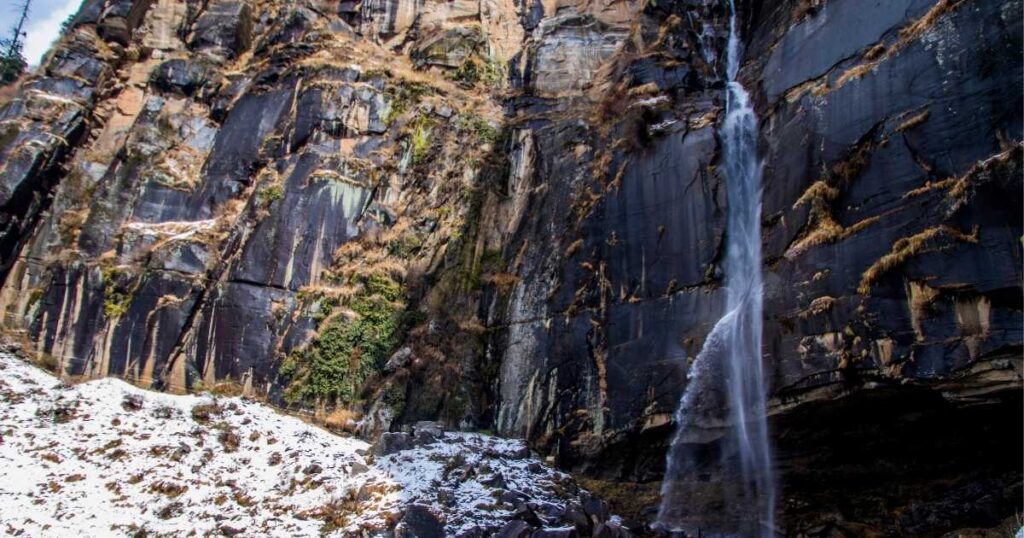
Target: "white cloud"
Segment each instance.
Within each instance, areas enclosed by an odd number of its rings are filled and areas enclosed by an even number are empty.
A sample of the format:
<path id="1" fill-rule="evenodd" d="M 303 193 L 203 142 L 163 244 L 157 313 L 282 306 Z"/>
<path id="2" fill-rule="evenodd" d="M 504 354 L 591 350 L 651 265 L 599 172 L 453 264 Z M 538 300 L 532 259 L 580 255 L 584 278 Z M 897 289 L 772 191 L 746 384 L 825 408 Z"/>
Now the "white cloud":
<path id="1" fill-rule="evenodd" d="M 35 66 L 39 64 L 42 58 L 59 36 L 61 25 L 70 15 L 78 10 L 81 0 L 66 0 L 60 8 L 46 13 L 33 13 L 33 18 L 27 26 L 26 31 L 27 35 L 25 40 L 24 51 L 25 58 L 30 65 Z"/>

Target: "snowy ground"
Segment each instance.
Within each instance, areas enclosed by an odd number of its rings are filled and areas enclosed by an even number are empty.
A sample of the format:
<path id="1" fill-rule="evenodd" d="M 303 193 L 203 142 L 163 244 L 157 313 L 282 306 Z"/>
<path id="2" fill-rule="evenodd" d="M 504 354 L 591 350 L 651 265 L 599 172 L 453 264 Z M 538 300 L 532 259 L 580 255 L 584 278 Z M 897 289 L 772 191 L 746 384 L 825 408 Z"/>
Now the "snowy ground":
<path id="1" fill-rule="evenodd" d="M 393 528 L 413 502 L 445 525 L 445 535 L 493 531 L 511 517 L 515 498 L 528 499 L 540 512 L 566 503 L 558 497 L 574 489 L 569 478 L 530 459 L 521 442 L 479 435 L 446 433 L 435 442 L 375 459 L 368 443 L 333 434 L 255 402 L 209 396 L 177 396 L 145 391 L 111 378 L 71 386 L 5 353 L 0 356 L 0 533 L 29 536 L 103 536 L 132 535 L 143 529 L 150 535 L 314 536 L 323 533 L 342 537 Z"/>

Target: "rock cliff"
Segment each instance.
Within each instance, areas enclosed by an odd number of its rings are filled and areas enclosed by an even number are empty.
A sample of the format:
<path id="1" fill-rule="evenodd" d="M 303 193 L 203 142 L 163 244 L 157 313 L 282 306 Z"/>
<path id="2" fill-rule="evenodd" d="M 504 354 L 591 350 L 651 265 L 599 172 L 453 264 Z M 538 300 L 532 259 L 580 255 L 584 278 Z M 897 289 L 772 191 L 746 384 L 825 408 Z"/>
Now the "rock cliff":
<path id="1" fill-rule="evenodd" d="M 88 0 L 42 67 L 0 112 L 0 306 L 6 335 L 68 378 L 115 377 L 177 393 L 225 385 L 282 406 L 311 409 L 334 426 L 373 435 L 423 419 L 522 438 L 562 467 L 590 476 L 631 518 L 648 518 L 687 370 L 722 311 L 721 268 L 728 201 L 719 167 L 727 3 L 718 1 L 435 0 Z M 963 527 L 992 527 L 1021 509 L 1022 268 L 1022 45 L 1020 0 L 740 0 L 745 59 L 740 75 L 757 102 L 764 154 L 765 360 L 771 380 L 771 426 L 782 483 L 781 521 L 790 532 L 933 535 Z M 693 442 L 713 454 L 721 425 L 709 425 Z"/>

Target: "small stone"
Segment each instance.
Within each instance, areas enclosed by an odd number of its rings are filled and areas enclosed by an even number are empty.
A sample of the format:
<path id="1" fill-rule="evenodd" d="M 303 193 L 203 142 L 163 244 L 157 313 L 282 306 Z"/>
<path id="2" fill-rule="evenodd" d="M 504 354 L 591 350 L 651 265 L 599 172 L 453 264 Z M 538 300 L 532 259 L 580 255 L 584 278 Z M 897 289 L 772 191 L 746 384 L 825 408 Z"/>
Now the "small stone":
<path id="1" fill-rule="evenodd" d="M 592 536 L 592 538 L 616 538 L 617 534 L 614 530 L 604 523 L 600 523 L 595 526 Z"/>
<path id="2" fill-rule="evenodd" d="M 453 492 L 446 490 L 438 490 L 436 497 L 439 504 L 449 507 L 454 506 L 457 500 Z"/>
<path id="3" fill-rule="evenodd" d="M 521 493 L 513 491 L 502 491 L 498 498 L 499 502 L 506 504 L 513 505 L 513 506 L 522 501 L 525 500 L 525 496 Z"/>
<path id="4" fill-rule="evenodd" d="M 528 447 L 524 443 L 509 455 L 513 459 L 520 459 L 518 460 L 526 459 L 530 457 L 530 451 Z"/>
<path id="5" fill-rule="evenodd" d="M 545 503 L 539 508 L 539 512 L 543 515 L 545 519 L 559 521 L 564 520 L 566 511 L 564 507 L 557 504 Z"/>
<path id="6" fill-rule="evenodd" d="M 143 399 L 140 395 L 132 394 L 126 394 L 123 399 L 121 405 L 124 410 L 131 412 L 140 410 L 143 406 Z"/>
<path id="7" fill-rule="evenodd" d="M 456 535 L 456 538 L 481 538 L 487 535 L 482 528 L 478 526 L 474 526 L 470 528 L 463 531 Z"/>
<path id="8" fill-rule="evenodd" d="M 507 489 L 507 483 L 504 477 L 499 471 L 489 476 L 480 480 L 480 483 L 486 486 L 493 488 Z"/>
<path id="9" fill-rule="evenodd" d="M 529 503 L 522 501 L 515 502 L 516 508 L 513 514 L 514 518 L 525 522 L 531 525 L 538 527 L 542 526 L 543 522 L 536 513 L 533 506 Z"/>
<path id="10" fill-rule="evenodd" d="M 571 504 L 566 507 L 566 510 L 564 516 L 564 521 L 569 524 L 573 525 L 582 532 L 587 531 L 591 525 L 589 520 L 582 507 L 576 504 Z"/>

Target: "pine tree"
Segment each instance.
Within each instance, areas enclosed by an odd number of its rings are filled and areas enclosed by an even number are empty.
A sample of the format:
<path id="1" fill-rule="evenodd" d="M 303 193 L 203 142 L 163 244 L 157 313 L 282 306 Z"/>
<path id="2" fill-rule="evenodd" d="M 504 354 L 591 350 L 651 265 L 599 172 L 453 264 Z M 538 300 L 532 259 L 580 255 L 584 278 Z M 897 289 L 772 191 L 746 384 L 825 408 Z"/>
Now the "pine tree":
<path id="1" fill-rule="evenodd" d="M 17 24 L 12 28 L 12 35 L 7 38 L 0 39 L 0 51 L 2 55 L 0 59 L 0 85 L 7 85 L 18 79 L 28 66 L 23 54 L 24 39 L 25 33 L 24 28 L 30 9 L 31 0 L 25 0 L 21 5 L 17 6 L 20 12 Z"/>

